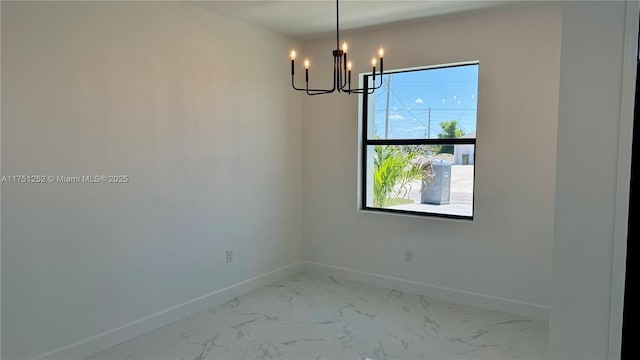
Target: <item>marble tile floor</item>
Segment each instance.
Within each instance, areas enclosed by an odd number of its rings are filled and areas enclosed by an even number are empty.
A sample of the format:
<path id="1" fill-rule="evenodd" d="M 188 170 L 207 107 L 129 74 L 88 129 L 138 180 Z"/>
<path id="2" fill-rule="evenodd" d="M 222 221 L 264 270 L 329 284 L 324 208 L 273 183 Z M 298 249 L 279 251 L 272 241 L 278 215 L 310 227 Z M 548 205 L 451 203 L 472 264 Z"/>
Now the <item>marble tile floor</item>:
<path id="1" fill-rule="evenodd" d="M 326 359 L 382 360 L 389 359 L 543 359 L 546 355 L 548 322 L 509 314 L 450 303 L 425 297 L 310 273 L 300 273 L 285 280 L 277 282 L 140 336 L 92 356 L 86 360 L 175 359 L 311 359 L 315 360 Z"/>

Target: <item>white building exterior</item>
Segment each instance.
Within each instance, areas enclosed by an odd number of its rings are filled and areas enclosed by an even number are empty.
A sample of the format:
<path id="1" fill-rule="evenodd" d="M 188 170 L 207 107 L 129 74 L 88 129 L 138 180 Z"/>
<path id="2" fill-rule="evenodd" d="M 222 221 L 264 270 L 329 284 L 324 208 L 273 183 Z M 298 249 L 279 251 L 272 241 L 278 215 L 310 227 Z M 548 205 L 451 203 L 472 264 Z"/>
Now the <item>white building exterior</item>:
<path id="1" fill-rule="evenodd" d="M 468 163 L 466 164 L 472 165 L 474 164 L 475 154 L 475 146 L 472 144 L 459 144 L 454 146 L 454 158 L 453 165 L 460 165 L 464 164 L 463 158 L 466 158 L 468 155 Z M 464 138 L 475 138 L 477 133 L 472 132 L 461 137 Z"/>

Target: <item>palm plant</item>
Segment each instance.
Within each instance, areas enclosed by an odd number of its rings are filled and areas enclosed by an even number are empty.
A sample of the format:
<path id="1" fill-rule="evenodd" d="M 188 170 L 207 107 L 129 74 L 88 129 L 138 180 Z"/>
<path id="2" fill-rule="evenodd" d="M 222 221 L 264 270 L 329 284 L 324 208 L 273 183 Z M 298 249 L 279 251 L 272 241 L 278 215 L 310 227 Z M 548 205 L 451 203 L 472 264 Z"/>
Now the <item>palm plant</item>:
<path id="1" fill-rule="evenodd" d="M 407 149 L 401 149 L 395 146 L 389 145 L 378 145 L 374 147 L 374 169 L 373 180 L 374 206 L 383 208 L 388 206 L 392 195 L 395 189 L 395 196 L 397 197 L 404 191 L 404 197 L 408 196 L 409 190 L 411 186 L 411 182 L 422 178 L 424 171 L 424 164 L 420 161 L 416 161 L 418 152 Z"/>

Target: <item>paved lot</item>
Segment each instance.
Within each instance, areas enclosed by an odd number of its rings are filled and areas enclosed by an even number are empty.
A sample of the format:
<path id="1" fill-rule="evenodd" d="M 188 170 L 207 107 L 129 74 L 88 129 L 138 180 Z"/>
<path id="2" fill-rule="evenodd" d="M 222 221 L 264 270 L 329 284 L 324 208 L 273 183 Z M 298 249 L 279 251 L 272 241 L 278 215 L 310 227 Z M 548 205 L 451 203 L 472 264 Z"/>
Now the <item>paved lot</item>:
<path id="1" fill-rule="evenodd" d="M 421 204 L 420 181 L 416 181 L 411 184 L 408 197 L 416 203 L 413 204 L 400 205 L 389 207 L 393 209 L 424 212 L 443 213 L 465 216 L 471 216 L 473 205 L 473 187 L 474 165 L 451 165 L 451 183 L 450 204 L 444 205 Z"/>

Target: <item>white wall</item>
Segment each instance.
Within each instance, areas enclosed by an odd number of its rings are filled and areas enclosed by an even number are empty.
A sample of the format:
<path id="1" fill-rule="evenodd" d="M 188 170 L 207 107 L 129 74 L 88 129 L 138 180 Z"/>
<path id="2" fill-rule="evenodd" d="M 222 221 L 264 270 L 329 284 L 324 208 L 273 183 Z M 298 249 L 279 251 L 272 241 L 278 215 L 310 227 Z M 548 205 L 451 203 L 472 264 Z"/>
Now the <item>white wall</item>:
<path id="1" fill-rule="evenodd" d="M 463 156 L 464 154 L 468 155 L 468 164 L 474 164 L 475 154 L 475 147 L 472 145 L 461 144 L 457 145 L 454 145 L 454 157 L 453 164 L 460 165 L 464 164 Z"/>
<path id="2" fill-rule="evenodd" d="M 304 127 L 304 257 L 306 261 L 384 275 L 431 285 L 424 288 L 438 290 L 438 294 L 478 303 L 513 304 L 512 311 L 520 311 L 544 317 L 549 304 L 551 276 L 560 46 L 561 4 L 535 4 L 527 7 L 511 7 L 422 21 L 344 36 L 350 44 L 350 58 L 359 66 L 356 71 L 366 71 L 369 60 L 379 46 L 385 46 L 385 68 L 392 69 L 474 60 L 480 61 L 478 100 L 475 217 L 473 223 L 436 219 L 403 217 L 357 211 L 358 129 L 358 97 L 332 96 L 308 97 L 304 99 L 305 122 Z M 335 46 L 335 40 L 330 38 L 305 44 L 312 61 L 312 81 L 330 78 L 330 52 Z M 414 264 L 403 263 L 405 249 L 414 250 Z"/>
<path id="3" fill-rule="evenodd" d="M 305 260 L 403 279 L 544 309 L 552 305 L 550 345 L 552 358 L 606 358 L 613 239 L 624 4 L 618 3 L 573 3 L 524 6 L 418 21 L 377 31 L 350 33 L 351 58 L 363 66 L 380 44 L 386 46 L 388 69 L 467 60 L 480 60 L 476 219 L 473 223 L 401 217 L 357 212 L 357 97 L 298 97 L 288 88 L 288 67 L 282 65 L 293 41 L 180 3 L 2 3 L 2 175 L 35 174 L 129 174 L 131 183 L 120 185 L 2 184 L 2 358 L 28 358 L 68 345 L 249 278 L 299 261 L 303 211 Z M 310 42 L 313 81 L 328 77 L 333 38 Z M 235 249 L 236 264 L 224 265 L 224 249 Z M 402 264 L 405 249 L 414 250 L 414 264 Z"/>
<path id="4" fill-rule="evenodd" d="M 628 207 L 628 197 L 616 205 L 618 166 L 619 144 L 619 127 L 632 121 L 633 102 L 621 103 L 623 75 L 633 79 L 633 74 L 622 74 L 623 62 L 635 64 L 635 50 L 623 56 L 625 13 L 625 2 L 569 2 L 564 4 L 563 14 L 558 129 L 557 171 L 553 260 L 553 277 L 550 326 L 550 356 L 560 359 L 603 359 L 608 357 L 610 319 L 615 315 L 610 314 L 610 299 L 612 288 L 612 259 L 616 219 L 616 207 Z M 637 2 L 630 16 L 635 22 L 630 31 L 633 35 L 626 39 L 632 50 L 637 48 Z M 628 187 L 628 174 L 630 141 L 624 141 L 627 147 L 621 150 L 627 160 L 619 165 L 626 168 L 627 182 L 621 185 Z M 619 358 L 619 347 L 612 343 L 612 357 Z M 625 118 L 621 120 L 621 105 L 630 107 Z M 621 273 L 614 273 L 613 277 L 620 277 Z"/>
<path id="5" fill-rule="evenodd" d="M 187 4 L 167 2 L 2 2 L 2 175 L 39 174 L 53 175 L 126 174 L 131 178 L 128 184 L 2 184 L 2 359 L 30 358 L 107 331 L 233 284 L 301 260 L 301 170 L 302 99 L 289 89 L 287 54 L 293 40 L 217 16 Z M 235 250 L 235 264 L 224 265 L 225 249 Z"/>

